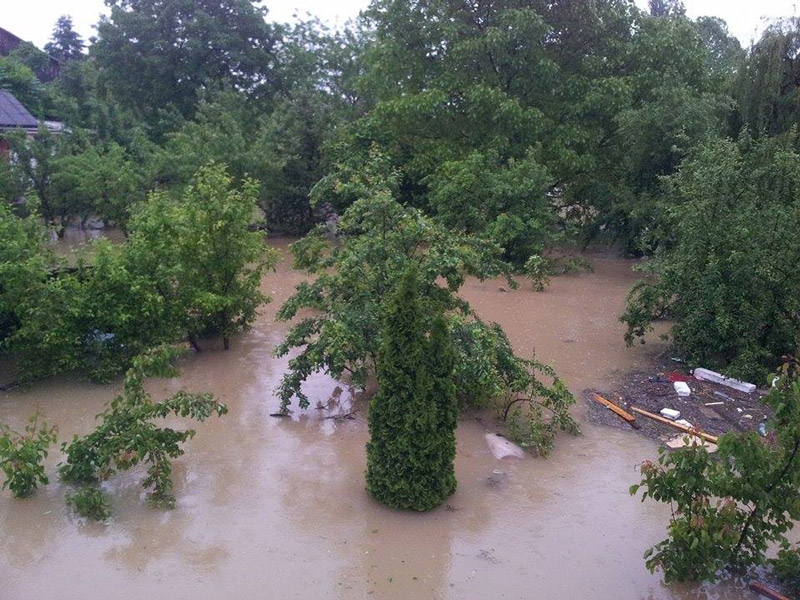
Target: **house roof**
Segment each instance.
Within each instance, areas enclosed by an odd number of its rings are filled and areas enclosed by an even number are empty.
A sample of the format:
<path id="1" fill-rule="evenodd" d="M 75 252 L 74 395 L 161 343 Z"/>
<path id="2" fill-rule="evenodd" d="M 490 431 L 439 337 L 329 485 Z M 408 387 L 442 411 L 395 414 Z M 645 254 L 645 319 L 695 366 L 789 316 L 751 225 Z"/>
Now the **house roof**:
<path id="1" fill-rule="evenodd" d="M 9 91 L 0 89 L 0 128 L 4 129 L 13 128 L 17 128 L 34 129 L 38 127 L 38 121 Z"/>
<path id="2" fill-rule="evenodd" d="M 7 56 L 26 42 L 11 32 L 1 27 L 0 28 L 0 56 Z M 35 69 L 37 77 L 43 82 L 47 82 L 51 81 L 57 77 L 59 73 L 61 65 L 60 61 L 37 48 L 38 51 L 48 56 L 48 65 Z"/>

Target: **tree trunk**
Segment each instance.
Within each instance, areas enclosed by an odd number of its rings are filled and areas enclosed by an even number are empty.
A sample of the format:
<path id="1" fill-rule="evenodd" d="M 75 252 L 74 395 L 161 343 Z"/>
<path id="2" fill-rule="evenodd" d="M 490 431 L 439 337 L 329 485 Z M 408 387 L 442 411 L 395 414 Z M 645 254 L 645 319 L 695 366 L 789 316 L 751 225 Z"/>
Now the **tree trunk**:
<path id="1" fill-rule="evenodd" d="M 203 351 L 202 350 L 198 343 L 198 342 L 195 335 L 189 332 L 188 337 L 189 341 L 194 350 L 199 353 Z"/>

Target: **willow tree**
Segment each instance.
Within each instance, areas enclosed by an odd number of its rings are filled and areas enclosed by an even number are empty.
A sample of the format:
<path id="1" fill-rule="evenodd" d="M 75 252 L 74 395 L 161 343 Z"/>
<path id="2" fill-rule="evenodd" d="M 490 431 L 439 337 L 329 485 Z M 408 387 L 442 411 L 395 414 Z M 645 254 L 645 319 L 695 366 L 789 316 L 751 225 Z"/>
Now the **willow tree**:
<path id="1" fill-rule="evenodd" d="M 436 318 L 428 336 L 425 325 L 425 303 L 421 295 L 417 271 L 412 266 L 404 275 L 397 288 L 386 300 L 383 340 L 379 354 L 377 371 L 379 390 L 370 403 L 369 416 L 370 440 L 367 445 L 367 489 L 375 499 L 393 508 L 423 511 L 435 508 L 455 491 L 456 485 L 453 463 L 455 456 L 455 432 L 457 408 L 453 380 L 454 354 L 445 322 L 441 315 Z"/>
<path id="2" fill-rule="evenodd" d="M 800 73 L 797 57 L 800 46 L 800 19 L 792 18 L 775 22 L 765 30 L 761 38 L 750 50 L 739 70 L 734 89 L 734 95 L 738 102 L 738 122 L 734 125 L 747 126 L 753 134 L 773 135 L 788 131 L 792 126 L 798 124 L 798 93 Z"/>

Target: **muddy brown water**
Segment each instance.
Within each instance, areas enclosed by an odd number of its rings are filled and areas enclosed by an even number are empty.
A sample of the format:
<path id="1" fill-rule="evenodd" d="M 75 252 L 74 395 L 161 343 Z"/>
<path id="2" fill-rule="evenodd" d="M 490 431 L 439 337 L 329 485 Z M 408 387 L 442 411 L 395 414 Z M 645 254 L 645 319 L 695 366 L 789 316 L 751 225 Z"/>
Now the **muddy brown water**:
<path id="1" fill-rule="evenodd" d="M 321 418 L 331 411 L 312 410 L 285 420 L 268 416 L 279 406 L 273 391 L 287 365 L 272 354 L 286 327 L 273 321 L 275 310 L 302 278 L 285 260 L 262 284 L 275 300 L 264 308 L 252 332 L 234 339 L 230 352 L 208 342 L 206 352 L 182 358 L 180 378 L 147 382 L 157 398 L 178 390 L 211 391 L 231 408 L 228 416 L 197 426 L 198 433 L 175 464 L 176 510 L 164 511 L 146 507 L 139 483 L 141 472 L 128 473 L 108 483 L 115 515 L 107 524 L 85 523 L 70 514 L 62 501 L 66 488 L 55 478 L 28 500 L 13 500 L 7 490 L 0 495 L 0 599 L 210 599 L 334 598 L 349 599 L 727 599 L 751 597 L 737 586 L 666 587 L 643 566 L 642 551 L 663 537 L 669 509 L 630 498 L 626 489 L 637 480 L 637 463 L 656 454 L 655 444 L 632 434 L 583 423 L 582 437 L 560 436 L 552 458 L 497 462 L 485 444 L 485 426 L 468 415 L 459 423 L 456 468 L 459 486 L 445 507 L 426 514 L 399 513 L 376 504 L 364 491 L 365 444 L 368 434 L 362 403 L 344 387 L 340 400 L 362 409 L 351 422 Z M 484 318 L 501 323 L 518 351 L 552 364 L 577 394 L 587 387 L 606 387 L 627 371 L 645 367 L 662 348 L 658 344 L 626 349 L 618 316 L 634 276 L 631 261 L 596 255 L 593 274 L 555 278 L 546 293 L 534 293 L 523 284 L 519 290 L 499 291 L 502 282 L 470 280 L 462 292 Z M 90 430 L 95 416 L 119 388 L 119 383 L 101 386 L 63 377 L 46 381 L 29 389 L 0 393 L 0 418 L 18 428 L 36 408 L 59 427 L 61 440 Z M 318 374 L 306 385 L 310 398 L 324 402 L 338 393 L 336 381 Z M 490 486 L 486 480 L 496 468 L 508 473 L 503 486 Z M 51 474 L 61 454 L 56 450 L 46 462 Z M 274 243 L 285 251 L 286 240 Z"/>

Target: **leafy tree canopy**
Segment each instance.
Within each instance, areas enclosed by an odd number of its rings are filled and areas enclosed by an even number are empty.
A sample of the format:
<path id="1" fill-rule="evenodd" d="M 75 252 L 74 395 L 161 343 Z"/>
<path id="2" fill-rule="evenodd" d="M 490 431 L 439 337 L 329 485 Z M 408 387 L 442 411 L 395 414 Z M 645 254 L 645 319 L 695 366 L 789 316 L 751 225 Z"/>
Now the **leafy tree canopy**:
<path id="1" fill-rule="evenodd" d="M 648 277 L 633 287 L 623 319 L 628 325 L 627 341 L 644 336 L 653 320 L 667 316 L 675 322 L 671 333 L 675 344 L 694 364 L 723 368 L 736 375 L 760 380 L 767 369 L 774 368 L 780 357 L 795 350 L 800 338 L 800 274 L 793 266 L 800 258 L 800 239 L 796 234 L 800 225 L 800 154 L 797 150 L 797 137 L 795 133 L 782 139 L 752 140 L 746 136 L 737 141 L 717 140 L 699 148 L 665 184 L 664 192 L 670 199 L 668 218 L 669 243 L 644 269 Z"/>
<path id="2" fill-rule="evenodd" d="M 258 7 L 250 0 L 107 0 L 111 15 L 102 18 L 97 27 L 99 36 L 90 51 L 101 71 L 103 82 L 122 105 L 134 111 L 153 125 L 162 120 L 161 127 L 174 117 L 192 117 L 201 91 L 209 87 L 232 87 L 253 96 L 269 95 L 273 87 L 273 50 L 275 35 L 272 27 L 265 22 L 265 9 Z"/>

